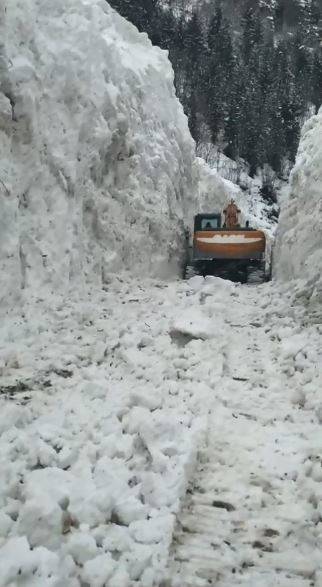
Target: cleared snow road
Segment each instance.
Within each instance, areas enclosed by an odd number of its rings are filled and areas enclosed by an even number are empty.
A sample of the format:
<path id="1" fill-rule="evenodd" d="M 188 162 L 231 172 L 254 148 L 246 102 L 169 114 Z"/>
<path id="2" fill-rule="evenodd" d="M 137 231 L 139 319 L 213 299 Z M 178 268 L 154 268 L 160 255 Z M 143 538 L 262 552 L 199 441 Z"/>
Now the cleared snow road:
<path id="1" fill-rule="evenodd" d="M 300 307 L 291 307 L 288 291 L 277 291 L 272 284 L 241 286 L 213 277 L 166 284 L 155 281 L 136 282 L 125 277 L 112 277 L 105 291 L 91 291 L 86 300 L 54 297 L 50 300 L 30 300 L 22 315 L 2 319 L 0 345 L 1 392 L 0 397 L 0 586 L 19 585 L 26 587 L 186 587 L 246 585 L 250 587 L 321 587 L 322 507 L 322 469 L 321 326 L 311 324 Z"/>
<path id="2" fill-rule="evenodd" d="M 238 288 L 230 297 L 225 315 L 225 337 L 223 372 L 220 385 L 214 391 L 206 441 L 199 453 L 199 462 L 178 521 L 172 548 L 168 587 L 189 587 L 246 585 L 250 587 L 298 587 L 322 585 L 321 569 L 322 519 L 321 415 L 317 398 L 321 371 L 321 359 L 318 355 L 319 328 L 304 326 L 294 310 L 287 307 L 287 300 L 274 292 L 271 285 L 257 288 Z"/>

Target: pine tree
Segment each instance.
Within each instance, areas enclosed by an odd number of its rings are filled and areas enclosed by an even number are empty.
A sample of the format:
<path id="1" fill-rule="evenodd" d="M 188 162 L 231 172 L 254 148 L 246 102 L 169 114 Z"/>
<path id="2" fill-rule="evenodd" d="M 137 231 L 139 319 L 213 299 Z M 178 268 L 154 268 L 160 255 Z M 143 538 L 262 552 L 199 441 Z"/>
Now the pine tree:
<path id="1" fill-rule="evenodd" d="M 218 3 L 208 31 L 208 63 L 206 79 L 208 102 L 208 123 L 215 143 L 219 134 L 223 132 L 229 109 L 229 97 L 230 93 L 229 89 L 232 82 L 232 74 L 234 66 L 234 60 L 230 29 L 225 19 L 223 18 L 221 5 Z"/>
<path id="2" fill-rule="evenodd" d="M 317 111 L 317 109 L 321 106 L 322 102 L 322 51 L 320 51 L 315 53 L 313 62 L 312 73 L 312 81 L 311 100 Z"/>
<path id="3" fill-rule="evenodd" d="M 187 23 L 184 19 L 180 21 L 177 30 L 181 38 L 180 50 L 176 56 L 176 62 L 175 71 L 177 92 L 186 113 L 189 119 L 189 124 L 193 137 L 197 137 L 198 120 L 200 119 L 199 112 L 203 98 L 202 90 L 204 86 L 203 81 L 204 61 L 203 57 L 205 50 L 202 31 L 197 14 L 193 14 L 192 18 Z"/>
<path id="4" fill-rule="evenodd" d="M 263 40 L 259 17 L 251 6 L 247 8 L 242 21 L 242 27 L 241 48 L 240 53 L 243 65 L 243 73 L 245 80 L 244 91 L 240 121 L 241 128 L 239 130 L 240 142 L 240 155 L 250 163 L 250 173 L 252 176 L 260 165 L 263 157 L 262 124 L 261 110 L 262 108 L 262 96 L 261 77 L 262 73 L 261 66 L 261 52 Z"/>
<path id="5" fill-rule="evenodd" d="M 248 63 L 251 57 L 254 53 L 254 48 L 261 43 L 262 39 L 262 32 L 260 20 L 259 15 L 250 5 L 246 10 L 246 11 L 242 19 L 242 52 L 243 58 L 245 63 Z"/>
<path id="6" fill-rule="evenodd" d="M 154 10 L 153 16 L 151 20 L 150 27 L 153 31 L 153 35 L 150 32 L 153 43 L 159 46 L 163 49 L 167 49 L 171 55 L 176 46 L 178 42 L 176 28 L 177 30 L 177 24 L 175 18 L 170 10 Z"/>
<path id="7" fill-rule="evenodd" d="M 245 118 L 246 108 L 246 80 L 245 69 L 242 63 L 237 59 L 235 59 L 234 66 L 232 70 L 230 92 L 228 107 L 225 126 L 225 136 L 227 144 L 224 153 L 229 157 L 233 159 L 239 159 L 241 156 Z"/>

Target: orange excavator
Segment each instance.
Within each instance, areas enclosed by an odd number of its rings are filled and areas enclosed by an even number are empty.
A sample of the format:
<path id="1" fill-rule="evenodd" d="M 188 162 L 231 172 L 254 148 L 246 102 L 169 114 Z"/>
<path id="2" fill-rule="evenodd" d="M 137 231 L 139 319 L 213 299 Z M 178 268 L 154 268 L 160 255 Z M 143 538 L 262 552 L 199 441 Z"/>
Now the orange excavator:
<path id="1" fill-rule="evenodd" d="M 249 282 L 261 282 L 270 278 L 270 268 L 266 260 L 266 252 L 267 246 L 265 232 L 250 227 L 248 220 L 243 228 L 239 223 L 240 210 L 232 199 L 223 211 L 224 221 L 223 226 L 221 213 L 196 214 L 194 222 L 193 244 L 189 260 L 186 265 L 185 274 L 186 279 L 193 275 L 215 275 L 228 278 L 234 281 Z"/>

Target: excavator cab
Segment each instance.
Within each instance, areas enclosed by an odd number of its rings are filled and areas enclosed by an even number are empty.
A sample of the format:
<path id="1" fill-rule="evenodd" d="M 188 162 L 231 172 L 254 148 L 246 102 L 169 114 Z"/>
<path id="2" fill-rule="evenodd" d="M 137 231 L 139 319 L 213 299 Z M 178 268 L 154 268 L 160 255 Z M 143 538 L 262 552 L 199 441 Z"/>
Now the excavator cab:
<path id="1" fill-rule="evenodd" d="M 194 221 L 194 233 L 198 231 L 202 231 L 215 230 L 221 228 L 221 214 L 217 213 L 218 214 L 196 214 Z"/>

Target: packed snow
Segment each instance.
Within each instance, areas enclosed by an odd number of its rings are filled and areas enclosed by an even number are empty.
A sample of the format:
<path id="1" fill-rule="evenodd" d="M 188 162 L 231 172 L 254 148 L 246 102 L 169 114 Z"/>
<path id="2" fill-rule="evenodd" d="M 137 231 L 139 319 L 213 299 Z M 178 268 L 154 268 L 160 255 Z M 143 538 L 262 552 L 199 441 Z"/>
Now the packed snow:
<path id="1" fill-rule="evenodd" d="M 296 296 L 301 302 L 315 307 L 317 312 L 321 312 L 322 296 L 321 262 L 322 246 L 322 143 L 321 139 L 322 131 L 322 108 L 319 113 L 308 121 L 303 128 L 299 149 L 295 166 L 291 174 L 289 198 L 284 200 L 281 215 L 275 252 L 275 265 L 277 278 L 286 281 L 297 280 L 296 290 Z"/>
<path id="2" fill-rule="evenodd" d="M 199 360 L 207 378 L 207 355 L 212 357 L 211 370 L 220 363 L 221 375 L 219 383 L 212 387 L 206 438 L 200 448 L 197 467 L 178 518 L 168 569 L 168 586 L 173 587 L 231 587 L 239 585 L 250 587 L 322 587 L 321 537 L 321 413 L 322 353 L 321 340 L 322 328 L 320 324 L 305 325 L 306 319 L 304 309 L 299 306 L 290 309 L 289 298 L 273 283 L 255 287 L 236 287 L 226 291 L 224 299 L 219 283 L 206 277 L 195 296 L 193 307 L 200 304 L 204 314 L 213 314 L 213 324 L 217 326 L 216 343 L 224 343 L 218 361 L 218 352 L 211 339 L 206 341 Z M 220 321 L 224 312 L 224 329 Z"/>

